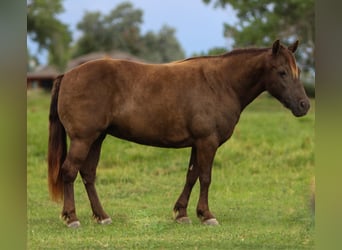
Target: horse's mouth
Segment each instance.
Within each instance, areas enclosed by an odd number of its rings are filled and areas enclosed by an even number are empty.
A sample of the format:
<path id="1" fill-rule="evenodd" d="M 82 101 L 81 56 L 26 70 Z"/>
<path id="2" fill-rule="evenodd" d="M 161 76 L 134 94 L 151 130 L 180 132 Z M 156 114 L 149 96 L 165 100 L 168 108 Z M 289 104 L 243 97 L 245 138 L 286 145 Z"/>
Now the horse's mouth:
<path id="1" fill-rule="evenodd" d="M 307 111 L 296 111 L 292 110 L 292 114 L 297 117 L 299 117 L 303 116 L 307 114 Z"/>

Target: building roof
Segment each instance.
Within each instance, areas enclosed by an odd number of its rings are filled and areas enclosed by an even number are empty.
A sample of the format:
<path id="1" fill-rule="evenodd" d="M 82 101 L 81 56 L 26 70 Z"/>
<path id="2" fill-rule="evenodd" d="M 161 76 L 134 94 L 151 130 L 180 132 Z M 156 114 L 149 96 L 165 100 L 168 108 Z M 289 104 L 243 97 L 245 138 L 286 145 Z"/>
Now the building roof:
<path id="1" fill-rule="evenodd" d="M 56 68 L 56 67 L 49 65 L 45 65 L 47 66 L 41 66 L 37 68 L 34 72 L 28 72 L 27 74 L 27 78 L 32 80 L 45 79 L 53 79 L 57 77 L 60 73 Z"/>
<path id="2" fill-rule="evenodd" d="M 145 62 L 145 61 L 128 53 L 119 51 L 113 51 L 111 52 L 93 52 L 76 58 L 68 62 L 65 72 L 70 70 L 86 62 L 93 60 L 104 58 L 122 59 L 127 60 Z M 58 75 L 62 73 L 56 67 L 49 65 L 45 65 L 47 66 L 41 66 L 37 68 L 34 72 L 28 72 L 27 75 L 27 79 L 30 80 L 53 79 L 55 79 Z"/>
<path id="3" fill-rule="evenodd" d="M 67 65 L 66 71 L 70 70 L 75 67 L 89 61 L 104 58 L 122 59 L 127 60 L 144 62 L 145 61 L 128 53 L 119 51 L 113 51 L 111 52 L 95 52 L 84 55 L 76 58 L 70 61 Z"/>

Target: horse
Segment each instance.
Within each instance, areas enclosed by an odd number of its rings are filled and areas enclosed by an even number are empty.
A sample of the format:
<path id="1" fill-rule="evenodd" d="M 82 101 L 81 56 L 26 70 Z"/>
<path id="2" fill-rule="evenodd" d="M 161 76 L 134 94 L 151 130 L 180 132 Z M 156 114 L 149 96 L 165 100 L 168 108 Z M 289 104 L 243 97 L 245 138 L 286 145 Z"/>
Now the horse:
<path id="1" fill-rule="evenodd" d="M 192 147 L 184 188 L 174 206 L 174 220 L 179 223 L 191 223 L 187 213 L 187 207 L 192 189 L 198 178 L 201 186 L 196 210 L 197 216 L 204 225 L 219 225 L 218 221 L 209 208 L 208 197 L 213 162 L 217 149 L 230 138 L 244 108 L 263 92 L 267 91 L 293 113 L 297 117 L 304 116 L 310 108 L 310 102 L 300 81 L 300 70 L 297 65 L 294 54 L 298 46 L 298 40 L 287 47 L 277 40 L 268 48 L 252 48 L 236 49 L 221 55 L 195 57 L 164 64 L 153 64 L 105 58 L 87 62 L 57 77 L 52 88 L 49 118 L 48 164 L 48 182 L 51 199 L 55 201 L 64 201 L 63 208 L 61 216 L 68 227 L 75 228 L 81 226 L 76 214 L 74 195 L 74 182 L 79 172 L 84 184 L 95 220 L 100 224 L 108 224 L 113 221 L 104 210 L 99 199 L 95 186 L 95 177 L 103 140 L 109 135 L 140 144 L 158 147 L 177 148 Z M 69 139 L 69 148 L 67 151 L 67 135 Z"/>

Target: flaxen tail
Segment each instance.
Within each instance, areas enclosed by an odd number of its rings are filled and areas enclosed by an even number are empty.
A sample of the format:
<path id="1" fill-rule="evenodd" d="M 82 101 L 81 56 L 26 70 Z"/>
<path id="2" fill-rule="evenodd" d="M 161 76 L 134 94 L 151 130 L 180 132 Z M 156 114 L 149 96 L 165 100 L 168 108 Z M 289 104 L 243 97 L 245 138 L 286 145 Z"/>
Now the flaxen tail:
<path id="1" fill-rule="evenodd" d="M 65 129 L 60 120 L 58 114 L 57 109 L 59 90 L 63 75 L 60 75 L 55 79 L 52 91 L 52 95 L 51 99 L 49 119 L 49 129 L 48 152 L 48 183 L 51 199 L 55 201 L 59 201 L 63 199 L 63 182 L 60 169 L 66 157 L 67 150 L 66 135 Z"/>

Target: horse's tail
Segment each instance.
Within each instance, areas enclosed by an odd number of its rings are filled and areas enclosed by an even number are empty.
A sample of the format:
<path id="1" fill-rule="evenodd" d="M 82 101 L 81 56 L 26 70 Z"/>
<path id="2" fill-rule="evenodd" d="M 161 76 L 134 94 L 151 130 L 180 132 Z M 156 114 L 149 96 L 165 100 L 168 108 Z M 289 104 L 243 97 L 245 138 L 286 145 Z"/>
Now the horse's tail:
<path id="1" fill-rule="evenodd" d="M 57 110 L 58 98 L 60 86 L 62 79 L 64 75 L 59 75 L 55 80 L 53 85 L 51 101 L 50 105 L 49 124 L 48 156 L 48 183 L 51 199 L 57 202 L 63 199 L 63 182 L 60 169 L 66 157 L 67 148 L 66 137 L 66 133 L 65 129 L 60 120 Z"/>

